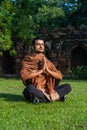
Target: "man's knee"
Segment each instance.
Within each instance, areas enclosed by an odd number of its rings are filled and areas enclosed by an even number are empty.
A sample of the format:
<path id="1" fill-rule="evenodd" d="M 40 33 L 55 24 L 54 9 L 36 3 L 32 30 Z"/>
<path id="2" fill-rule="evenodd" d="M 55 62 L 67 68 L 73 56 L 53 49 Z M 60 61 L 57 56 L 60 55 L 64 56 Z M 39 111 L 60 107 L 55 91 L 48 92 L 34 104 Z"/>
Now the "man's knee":
<path id="1" fill-rule="evenodd" d="M 23 91 L 23 96 L 24 94 L 25 99 L 29 100 L 30 98 L 29 93 L 26 87 Z"/>
<path id="2" fill-rule="evenodd" d="M 70 84 L 66 84 L 66 87 L 69 93 L 72 89 L 71 88 L 71 85 Z"/>
<path id="3" fill-rule="evenodd" d="M 31 91 L 32 93 L 35 89 L 34 85 L 31 84 L 27 86 L 27 91 L 31 93 Z"/>

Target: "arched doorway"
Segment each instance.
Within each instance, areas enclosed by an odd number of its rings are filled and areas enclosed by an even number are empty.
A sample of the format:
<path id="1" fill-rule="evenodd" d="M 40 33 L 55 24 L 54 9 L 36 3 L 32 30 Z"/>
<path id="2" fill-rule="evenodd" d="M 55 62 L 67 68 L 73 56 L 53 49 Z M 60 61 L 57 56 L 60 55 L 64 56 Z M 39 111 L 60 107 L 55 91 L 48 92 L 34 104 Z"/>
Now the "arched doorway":
<path id="1" fill-rule="evenodd" d="M 76 68 L 79 64 L 79 66 L 83 66 L 86 65 L 87 67 L 87 59 L 86 61 L 87 57 L 87 48 L 81 46 L 78 46 L 74 47 L 71 51 L 71 68 Z"/>
<path id="2" fill-rule="evenodd" d="M 9 51 L 4 51 L 6 52 L 3 52 L 2 65 L 3 70 L 3 74 L 14 74 L 14 56 L 10 56 Z"/>

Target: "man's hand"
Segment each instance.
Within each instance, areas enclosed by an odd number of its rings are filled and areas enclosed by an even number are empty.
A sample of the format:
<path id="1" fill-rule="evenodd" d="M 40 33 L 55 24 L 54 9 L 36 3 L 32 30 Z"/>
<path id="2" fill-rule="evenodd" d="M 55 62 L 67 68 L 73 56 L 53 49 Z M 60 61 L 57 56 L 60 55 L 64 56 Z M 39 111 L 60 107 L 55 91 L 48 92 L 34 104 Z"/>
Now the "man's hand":
<path id="1" fill-rule="evenodd" d="M 46 72 L 50 75 L 56 79 L 62 80 L 62 73 L 59 71 L 53 71 L 49 69 L 47 64 L 47 60 L 48 59 L 44 58 L 44 72 Z"/>
<path id="2" fill-rule="evenodd" d="M 48 72 L 48 69 L 47 62 L 46 58 L 44 58 L 44 71 Z"/>
<path id="3" fill-rule="evenodd" d="M 42 59 L 42 60 L 38 62 L 38 68 L 39 70 L 44 68 L 44 59 Z"/>

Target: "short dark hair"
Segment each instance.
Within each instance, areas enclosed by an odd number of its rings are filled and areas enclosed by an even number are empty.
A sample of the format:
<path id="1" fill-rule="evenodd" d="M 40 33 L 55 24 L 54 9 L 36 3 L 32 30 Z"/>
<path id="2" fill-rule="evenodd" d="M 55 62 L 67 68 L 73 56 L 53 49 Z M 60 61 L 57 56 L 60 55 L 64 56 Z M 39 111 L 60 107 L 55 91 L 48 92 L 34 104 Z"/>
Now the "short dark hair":
<path id="1" fill-rule="evenodd" d="M 38 40 L 43 40 L 45 44 L 45 41 L 43 37 L 39 36 L 40 37 L 35 37 L 32 41 L 32 45 L 35 45 L 35 41 Z"/>

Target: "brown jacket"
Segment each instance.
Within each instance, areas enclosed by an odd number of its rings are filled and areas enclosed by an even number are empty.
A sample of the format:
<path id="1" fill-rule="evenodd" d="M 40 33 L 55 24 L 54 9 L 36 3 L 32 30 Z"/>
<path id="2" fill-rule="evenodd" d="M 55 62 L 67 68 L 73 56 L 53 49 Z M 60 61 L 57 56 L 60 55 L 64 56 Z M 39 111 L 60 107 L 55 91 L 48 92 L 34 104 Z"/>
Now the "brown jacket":
<path id="1" fill-rule="evenodd" d="M 43 58 L 44 56 L 47 60 L 47 65 L 49 69 L 56 72 L 57 71 L 58 71 L 52 62 L 47 59 L 44 54 L 40 54 L 39 57 L 37 54 L 33 54 L 31 55 L 27 55 L 22 61 L 21 77 L 22 80 L 25 85 L 27 86 L 27 84 L 32 83 L 33 85 L 37 85 L 35 84 L 40 81 L 42 83 L 42 87 L 47 87 L 48 86 L 49 88 L 50 85 L 55 86 L 57 84 L 58 84 L 59 81 L 55 82 L 56 80 L 56 79 L 53 78 L 53 77 L 46 73 L 44 73 L 31 79 L 28 78 L 30 73 L 34 72 L 41 69 L 43 67 L 44 61 L 43 63 Z"/>

